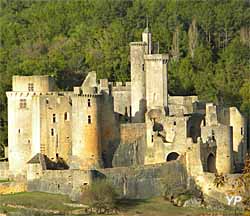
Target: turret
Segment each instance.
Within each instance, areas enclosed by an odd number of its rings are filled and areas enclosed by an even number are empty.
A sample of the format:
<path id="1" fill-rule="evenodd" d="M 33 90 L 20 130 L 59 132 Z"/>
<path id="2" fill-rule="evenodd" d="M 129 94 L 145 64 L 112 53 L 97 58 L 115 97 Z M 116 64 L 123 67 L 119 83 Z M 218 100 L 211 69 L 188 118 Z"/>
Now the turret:
<path id="1" fill-rule="evenodd" d="M 152 37 L 150 32 L 149 31 L 148 25 L 147 28 L 146 27 L 142 34 L 142 41 L 146 44 L 145 49 L 145 54 L 151 54 L 152 52 Z"/>

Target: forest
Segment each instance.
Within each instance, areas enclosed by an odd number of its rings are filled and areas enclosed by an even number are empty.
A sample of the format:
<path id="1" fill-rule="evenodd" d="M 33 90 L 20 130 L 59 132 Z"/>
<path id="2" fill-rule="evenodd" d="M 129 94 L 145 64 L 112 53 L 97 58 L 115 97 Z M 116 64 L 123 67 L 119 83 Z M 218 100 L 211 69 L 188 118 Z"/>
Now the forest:
<path id="1" fill-rule="evenodd" d="M 159 45 L 159 52 L 171 54 L 171 59 L 169 66 L 169 91 L 171 95 L 198 95 L 201 100 L 212 102 L 226 106 L 237 106 L 246 116 L 250 116 L 250 2 L 246 0 L 143 0 L 50 0 L 45 1 L 13 0 L 0 0 L 0 144 L 7 144 L 7 100 L 5 92 L 11 89 L 11 79 L 13 75 L 39 75 L 48 74 L 55 78 L 59 88 L 65 90 L 70 90 L 73 86 L 80 85 L 87 72 L 96 70 L 98 78 L 107 78 L 113 81 L 130 81 L 129 42 L 141 40 L 141 33 L 145 29 L 147 17 L 149 21 L 149 28 L 153 35 L 154 45 Z"/>

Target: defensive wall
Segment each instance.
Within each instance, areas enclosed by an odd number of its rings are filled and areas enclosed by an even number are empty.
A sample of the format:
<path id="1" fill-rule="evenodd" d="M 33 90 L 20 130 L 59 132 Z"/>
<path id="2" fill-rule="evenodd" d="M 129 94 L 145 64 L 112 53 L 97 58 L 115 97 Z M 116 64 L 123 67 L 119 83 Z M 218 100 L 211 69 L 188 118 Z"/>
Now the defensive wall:
<path id="1" fill-rule="evenodd" d="M 114 154 L 112 162 L 113 167 L 126 167 L 136 165 L 143 165 L 144 163 L 145 154 L 146 150 L 146 135 L 145 130 L 146 125 L 143 123 L 134 123 L 130 124 L 121 124 L 120 127 L 121 138 L 120 143 Z"/>
<path id="2" fill-rule="evenodd" d="M 0 162 L 0 179 L 8 179 L 9 177 L 9 163 L 7 162 Z"/>
<path id="3" fill-rule="evenodd" d="M 69 195 L 74 200 L 79 200 L 82 189 L 94 181 L 101 178 L 105 178 L 113 184 L 121 197 L 136 199 L 150 198 L 151 197 L 163 194 L 167 187 L 175 188 L 177 190 L 182 190 L 186 188 L 187 182 L 187 176 L 185 166 L 179 161 L 173 161 L 163 164 L 132 167 L 125 167 L 91 170 L 43 170 L 39 170 L 40 168 L 33 164 L 30 164 L 34 169 L 29 169 L 30 173 L 28 176 L 28 191 L 38 191 Z"/>

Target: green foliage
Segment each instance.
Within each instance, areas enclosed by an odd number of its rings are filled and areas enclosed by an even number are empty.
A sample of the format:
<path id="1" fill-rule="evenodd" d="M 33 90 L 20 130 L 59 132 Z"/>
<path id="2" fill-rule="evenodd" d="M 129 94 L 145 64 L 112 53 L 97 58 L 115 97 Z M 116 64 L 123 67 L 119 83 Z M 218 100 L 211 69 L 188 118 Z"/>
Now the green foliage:
<path id="1" fill-rule="evenodd" d="M 111 208 L 115 207 L 116 204 L 117 194 L 113 186 L 108 181 L 104 180 L 98 180 L 100 181 L 93 182 L 91 185 L 84 189 L 84 190 L 81 196 L 81 202 L 90 206 L 90 207 L 99 208 Z"/>
<path id="2" fill-rule="evenodd" d="M 96 70 L 98 78 L 108 78 L 112 81 L 126 81 L 130 79 L 129 56 L 129 42 L 141 40 L 141 33 L 145 27 L 147 15 L 149 19 L 150 28 L 153 34 L 154 44 L 159 41 L 160 47 L 160 52 L 170 52 L 176 59 L 170 63 L 169 80 L 169 88 L 170 94 L 185 95 L 196 94 L 203 100 L 221 103 L 226 106 L 233 105 L 240 107 L 242 111 L 249 114 L 249 108 L 250 104 L 248 90 L 250 79 L 250 2 L 237 0 L 221 1 L 214 0 L 206 1 L 142 0 L 94 0 L 72 1 L 68 0 L 62 1 L 38 1 L 0 0 L 0 116 L 0 143 L 7 144 L 7 109 L 5 92 L 11 89 L 11 76 L 16 75 L 48 74 L 54 76 L 60 89 L 69 90 L 74 86 L 80 84 L 88 71 Z"/>
<path id="3" fill-rule="evenodd" d="M 215 173 L 215 177 L 213 182 L 214 186 L 218 187 L 216 188 L 223 187 L 225 185 L 226 181 L 226 177 L 223 173 L 219 174 Z"/>

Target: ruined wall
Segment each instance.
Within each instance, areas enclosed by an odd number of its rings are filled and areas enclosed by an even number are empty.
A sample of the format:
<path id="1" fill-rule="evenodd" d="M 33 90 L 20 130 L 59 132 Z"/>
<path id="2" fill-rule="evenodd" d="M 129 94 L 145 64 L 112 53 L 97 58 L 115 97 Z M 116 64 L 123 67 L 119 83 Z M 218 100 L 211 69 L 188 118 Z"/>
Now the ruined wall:
<path id="1" fill-rule="evenodd" d="M 168 96 L 169 116 L 170 115 L 175 115 L 181 112 L 183 114 L 190 114 L 194 112 L 194 102 L 197 102 L 198 100 L 198 96 Z"/>
<path id="2" fill-rule="evenodd" d="M 179 154 L 184 154 L 187 149 L 187 128 L 189 116 L 163 116 L 161 119 L 156 121 L 155 126 L 151 121 L 147 121 L 147 151 L 145 160 L 146 164 L 162 163 L 162 162 L 166 161 L 167 157 L 170 153 L 175 152 Z"/>
<path id="3" fill-rule="evenodd" d="M 131 124 L 121 124 L 120 127 L 121 139 L 118 147 L 115 152 L 112 163 L 113 167 L 119 167 L 139 165 L 143 165 L 144 163 L 145 154 L 146 150 L 146 135 L 145 124 L 143 123 L 133 123 Z"/>
<path id="4" fill-rule="evenodd" d="M 196 143 L 197 142 L 197 138 L 201 136 L 201 126 L 202 122 L 204 119 L 204 115 L 203 115 L 199 113 L 193 113 L 188 120 L 187 125 L 187 137 L 191 137 L 193 141 L 194 142 Z"/>
<path id="5" fill-rule="evenodd" d="M 205 121 L 205 125 L 210 126 L 214 125 L 218 125 L 218 107 L 212 103 L 207 103 L 206 106 L 206 112 Z"/>
<path id="6" fill-rule="evenodd" d="M 28 191 L 39 191 L 58 194 L 63 194 L 68 195 L 74 200 L 78 200 L 83 187 L 89 185 L 94 177 L 95 173 L 91 170 L 87 171 L 83 170 L 43 170 L 41 173 L 38 167 L 39 174 L 37 176 L 36 174 L 36 170 L 34 166 L 33 172 L 35 172 L 35 173 L 32 178 L 28 178 L 28 185 L 27 187 Z"/>
<path id="7" fill-rule="evenodd" d="M 236 163 L 243 163 L 244 161 L 245 156 L 247 152 L 247 124 L 246 120 L 236 107 L 231 107 L 229 108 L 230 116 L 230 126 L 234 127 L 233 128 L 233 148 L 235 160 Z"/>
<path id="8" fill-rule="evenodd" d="M 9 177 L 9 173 L 10 175 L 9 170 L 9 163 L 7 162 L 0 162 L 0 179 L 8 179 Z"/>
<path id="9" fill-rule="evenodd" d="M 126 84 L 124 87 L 121 82 L 117 82 L 116 81 L 115 86 L 112 87 L 112 94 L 114 102 L 114 112 L 115 112 L 128 117 L 131 118 L 132 116 L 131 97 L 131 84 L 130 82 L 126 82 Z"/>
<path id="10" fill-rule="evenodd" d="M 210 139 L 215 140 L 217 148 L 216 151 L 216 168 L 218 172 L 229 173 L 233 172 L 234 168 L 233 163 L 233 148 L 232 131 L 232 127 L 223 125 L 216 125 L 212 126 L 209 126 L 201 127 L 201 135 L 202 139 L 204 142 Z"/>
<path id="11" fill-rule="evenodd" d="M 86 171 L 84 170 L 46 170 L 44 171 L 34 179 L 28 179 L 28 191 L 40 191 L 61 194 L 67 194 L 74 200 L 78 200 L 82 189 L 93 181 L 100 178 L 107 178 L 115 186 L 121 197 L 136 199 L 143 199 L 164 194 L 165 189 L 169 187 L 182 190 L 186 188 L 187 182 L 187 176 L 185 166 L 179 161 L 175 161 L 167 163 L 149 166 L 144 166 L 135 168 L 131 167 L 93 170 Z"/>
<path id="12" fill-rule="evenodd" d="M 142 136 L 145 136 L 145 131 L 146 127 L 145 123 L 132 123 L 130 124 L 121 124 L 120 127 L 121 139 L 121 143 L 132 143 Z"/>
<path id="13" fill-rule="evenodd" d="M 198 186 L 200 186 L 200 187 L 204 194 L 205 195 L 218 201 L 223 204 L 228 205 L 228 201 L 227 196 L 238 195 L 242 195 L 238 193 L 237 194 L 237 190 L 235 188 L 236 183 L 236 179 L 241 175 L 237 174 L 227 174 L 226 177 L 226 182 L 223 186 L 217 187 L 216 186 L 214 183 L 214 181 L 215 177 L 213 173 L 202 173 L 204 174 L 195 177 L 195 181 Z"/>
<path id="14" fill-rule="evenodd" d="M 176 190 L 182 190 L 186 188 L 187 182 L 187 175 L 186 170 L 183 164 L 179 161 L 173 161 L 171 162 L 155 165 L 142 166 L 137 168 L 129 167 L 117 168 L 98 170 L 98 171 L 106 176 L 109 181 L 113 183 L 119 192 L 120 196 L 125 198 L 132 199 L 142 199 L 163 195 L 166 189 L 171 187 Z"/>

